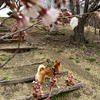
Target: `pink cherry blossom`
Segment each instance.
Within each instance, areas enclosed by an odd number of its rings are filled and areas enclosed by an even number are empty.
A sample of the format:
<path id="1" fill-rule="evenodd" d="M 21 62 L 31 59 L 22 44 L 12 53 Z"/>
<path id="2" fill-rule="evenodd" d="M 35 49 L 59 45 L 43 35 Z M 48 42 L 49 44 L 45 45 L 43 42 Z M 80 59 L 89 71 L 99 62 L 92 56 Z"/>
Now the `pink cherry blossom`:
<path id="1" fill-rule="evenodd" d="M 17 9 L 14 9 L 13 14 L 17 21 L 17 24 L 22 27 L 23 26 L 25 26 L 29 24 L 29 17 L 28 17 L 24 15 L 20 12 L 17 11 Z"/>
<path id="2" fill-rule="evenodd" d="M 33 1 L 33 6 L 31 3 L 27 3 L 28 7 L 27 9 L 27 6 L 24 5 L 24 9 L 22 11 L 23 14 L 29 17 L 33 18 L 37 18 L 39 15 L 38 11 L 41 11 L 41 7 L 43 6 L 43 0 L 33 0 L 32 3 Z"/>
<path id="3" fill-rule="evenodd" d="M 27 26 L 29 23 L 29 17 L 23 15 L 20 17 L 15 18 L 17 19 L 17 24 L 22 27 L 25 26 Z"/>
<path id="4" fill-rule="evenodd" d="M 56 9 L 50 8 L 52 9 L 50 9 L 45 12 L 47 13 L 42 16 L 42 20 L 45 26 L 49 26 L 51 23 L 56 21 L 59 15 L 59 11 Z"/>
<path id="5" fill-rule="evenodd" d="M 78 19 L 79 18 L 73 17 L 70 22 L 70 24 L 73 30 L 78 24 Z"/>
<path id="6" fill-rule="evenodd" d="M 29 3 L 29 8 L 24 7 L 24 9 L 22 11 L 23 14 L 29 17 L 33 18 L 37 18 L 39 15 L 38 11 L 41 9 L 37 6 L 35 6 Z M 34 12 L 34 13 L 33 14 L 33 12 Z"/>
<path id="7" fill-rule="evenodd" d="M 71 76 L 72 80 L 74 77 L 72 74 Z"/>

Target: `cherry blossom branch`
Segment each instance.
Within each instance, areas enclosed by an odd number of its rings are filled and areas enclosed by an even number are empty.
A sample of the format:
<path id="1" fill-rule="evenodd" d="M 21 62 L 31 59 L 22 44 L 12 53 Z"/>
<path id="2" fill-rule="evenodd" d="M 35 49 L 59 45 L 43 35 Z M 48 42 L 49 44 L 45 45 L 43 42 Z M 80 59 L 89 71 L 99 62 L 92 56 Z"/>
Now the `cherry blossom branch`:
<path id="1" fill-rule="evenodd" d="M 11 59 L 15 57 L 15 56 L 19 51 L 20 46 L 20 42 L 18 42 L 18 47 L 14 54 L 13 53 L 12 57 L 9 58 L 4 64 L 0 66 L 0 68 L 4 67 Z"/>
<path id="2" fill-rule="evenodd" d="M 32 25 L 20 30 L 14 32 L 10 34 L 9 33 L 5 35 L 0 37 L 0 41 L 1 40 L 5 38 L 9 37 L 17 33 L 19 33 L 28 29 L 32 27 L 34 27 L 42 22 L 43 21 L 38 21 L 38 22 Z"/>
<path id="3" fill-rule="evenodd" d="M 75 17 L 80 17 L 80 16 L 89 14 L 93 14 L 95 12 L 88 12 L 90 13 L 85 13 L 74 15 L 63 17 L 57 17 L 60 18 L 67 18 L 65 17 L 71 18 L 77 16 Z"/>

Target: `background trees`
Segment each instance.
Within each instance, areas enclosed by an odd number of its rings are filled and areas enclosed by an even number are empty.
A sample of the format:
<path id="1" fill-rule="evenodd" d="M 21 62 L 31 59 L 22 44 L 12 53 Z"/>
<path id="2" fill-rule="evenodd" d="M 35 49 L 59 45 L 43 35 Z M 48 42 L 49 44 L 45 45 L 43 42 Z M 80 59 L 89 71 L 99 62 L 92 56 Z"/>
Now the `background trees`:
<path id="1" fill-rule="evenodd" d="M 76 1 L 68 0 L 68 2 L 69 2 L 67 6 L 68 6 L 68 8 L 72 13 L 73 14 L 75 15 L 83 13 L 88 13 L 93 12 L 97 10 L 100 10 L 100 0 L 82 0 Z M 74 38 L 77 43 L 84 43 L 85 42 L 84 31 L 84 26 L 88 20 L 93 14 L 93 13 L 89 14 L 88 14 L 80 16 L 78 25 L 74 30 Z"/>

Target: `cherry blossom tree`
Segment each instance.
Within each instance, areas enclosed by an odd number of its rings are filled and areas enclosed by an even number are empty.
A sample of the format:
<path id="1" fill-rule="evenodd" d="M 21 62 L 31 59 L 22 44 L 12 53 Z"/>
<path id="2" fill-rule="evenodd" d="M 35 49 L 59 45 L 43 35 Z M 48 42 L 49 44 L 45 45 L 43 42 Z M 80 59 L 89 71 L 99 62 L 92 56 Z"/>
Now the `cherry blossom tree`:
<path id="1" fill-rule="evenodd" d="M 87 14 L 82 15 L 79 17 L 79 21 L 77 26 L 74 30 L 74 37 L 73 37 L 75 41 L 75 42 L 79 44 L 80 43 L 85 43 L 86 41 L 84 35 L 84 26 L 88 20 L 92 15 L 94 15 L 92 12 L 99 10 L 100 10 L 100 0 L 67 0 L 68 4 L 67 2 L 67 6 L 70 12 L 74 15 L 78 15 L 83 13 L 87 13 Z M 98 17 L 99 19 L 99 15 L 100 15 L 98 12 Z"/>

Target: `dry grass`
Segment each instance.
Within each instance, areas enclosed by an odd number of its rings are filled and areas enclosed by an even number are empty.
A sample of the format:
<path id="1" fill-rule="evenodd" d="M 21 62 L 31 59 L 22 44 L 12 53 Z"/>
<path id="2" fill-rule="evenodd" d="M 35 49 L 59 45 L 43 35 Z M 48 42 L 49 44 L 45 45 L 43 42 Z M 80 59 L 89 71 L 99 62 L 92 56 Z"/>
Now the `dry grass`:
<path id="1" fill-rule="evenodd" d="M 72 45 L 72 47 L 65 46 L 66 43 L 65 38 L 70 36 L 73 32 L 69 24 L 65 27 L 60 26 L 62 25 L 58 25 L 60 32 L 65 33 L 65 36 L 51 36 L 51 37 L 50 41 L 49 39 L 45 40 L 45 36 L 48 35 L 43 31 L 41 31 L 36 28 L 32 28 L 27 30 L 27 35 L 26 40 L 27 38 L 28 42 L 33 43 L 33 46 L 44 47 L 46 48 L 44 49 L 40 50 L 31 50 L 30 52 L 18 53 L 4 68 L 0 69 L 0 80 L 5 79 L 9 80 L 12 79 L 21 79 L 27 77 L 31 77 L 35 75 L 37 70 L 38 65 L 33 65 L 25 66 L 23 65 L 28 64 L 36 62 L 45 61 L 49 58 L 52 62 L 53 61 L 57 60 L 61 62 L 62 66 L 61 71 L 65 71 L 66 70 L 74 75 L 74 80 L 76 83 L 83 82 L 86 84 L 84 87 L 79 89 L 80 90 L 74 91 L 64 95 L 66 97 L 61 96 L 58 98 L 56 99 L 58 100 L 62 99 L 69 100 L 100 100 L 100 76 L 99 78 L 100 68 L 99 69 L 100 64 L 99 60 L 100 58 L 100 54 L 95 52 L 98 50 L 99 52 L 99 42 L 97 46 L 90 48 L 83 45 L 83 50 L 79 48 L 74 48 L 74 45 Z M 5 86 L 0 86 L 0 100 L 15 100 L 13 99 L 31 95 L 31 94 L 33 90 L 31 86 L 31 83 L 25 83 L 21 84 Z M 88 36 L 88 39 L 95 40 L 100 38 L 98 34 L 96 35 L 94 35 L 94 31 L 92 30 L 88 31 L 85 27 L 85 36 Z M 12 54 L 13 53 L 1 52 L 0 50 L 0 58 L 5 59 L 7 60 Z M 50 83 L 49 85 L 48 79 L 46 79 L 43 89 L 44 92 L 48 92 Z M 59 84 L 61 85 L 63 82 L 67 77 L 67 75 L 61 75 L 59 78 Z M 96 61 L 92 62 L 85 60 L 85 58 L 96 58 Z M 13 21 L 9 20 L 9 23 L 5 23 L 10 29 L 10 25 L 13 24 Z M 81 96 L 78 98 L 72 95 L 75 93 L 79 93 Z M 86 93 L 83 91 L 92 92 L 91 94 Z M 55 38 L 59 40 L 58 42 L 52 40 L 55 39 Z M 90 68 L 90 70 L 88 71 L 84 69 L 86 68 Z M 63 52 L 62 53 L 58 52 L 59 50 L 63 50 Z M 74 59 L 70 60 L 69 57 L 75 58 Z M 6 61 L 0 61 L 1 64 L 5 62 Z M 54 89 L 57 89 L 56 85 L 55 84 Z M 46 65 L 49 63 L 45 62 L 44 65 Z M 76 61 L 79 61 L 79 63 L 76 63 Z"/>

